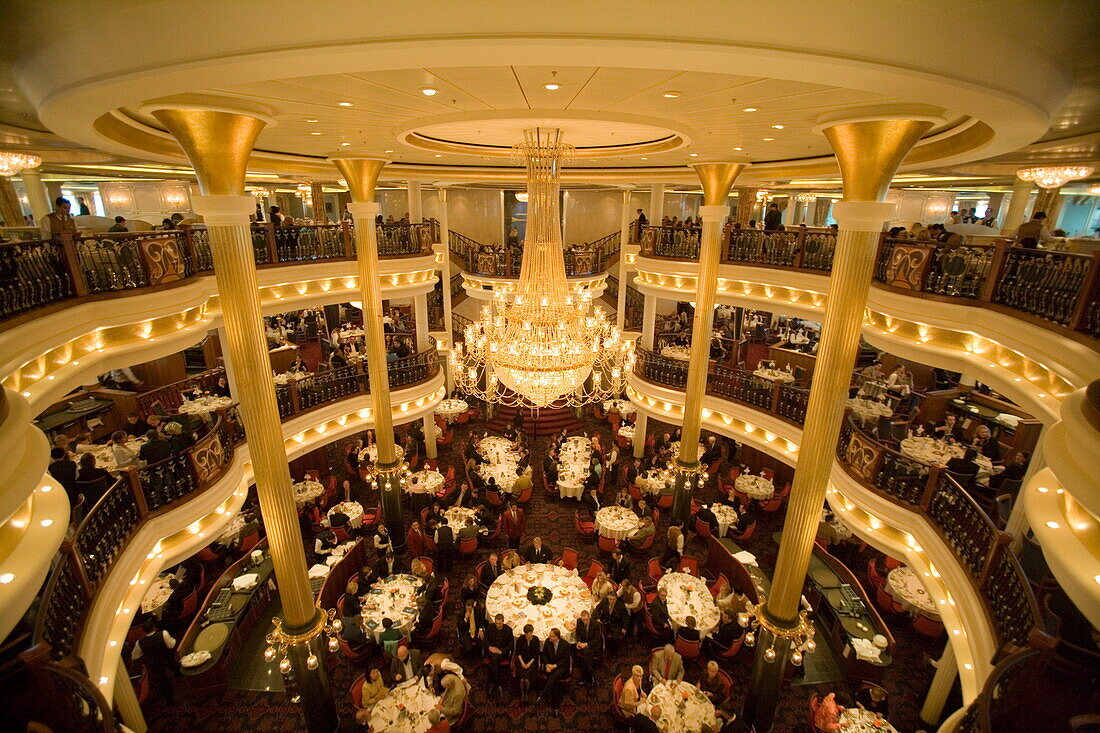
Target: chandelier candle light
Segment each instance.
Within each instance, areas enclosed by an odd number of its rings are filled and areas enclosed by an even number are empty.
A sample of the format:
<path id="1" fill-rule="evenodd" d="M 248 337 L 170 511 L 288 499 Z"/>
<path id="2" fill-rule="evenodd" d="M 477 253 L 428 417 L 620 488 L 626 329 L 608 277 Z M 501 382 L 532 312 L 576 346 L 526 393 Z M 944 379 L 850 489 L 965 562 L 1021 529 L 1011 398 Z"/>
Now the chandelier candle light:
<path id="1" fill-rule="evenodd" d="M 36 168 L 41 165 L 42 159 L 37 155 L 8 151 L 0 151 L 0 175 L 11 176 L 18 174 L 21 170 Z"/>
<path id="2" fill-rule="evenodd" d="M 514 148 L 514 156 L 526 164 L 528 183 L 528 222 L 519 281 L 514 289 L 495 291 L 493 305 L 484 307 L 480 318 L 465 329 L 464 342 L 455 345 L 454 378 L 460 390 L 491 403 L 525 407 L 570 406 L 602 401 L 622 392 L 634 355 L 630 345 L 600 307 L 593 307 L 589 290 L 572 291 L 566 281 L 559 211 L 560 163 L 572 154 L 573 147 L 563 142 L 560 129 L 535 129 L 525 131 L 525 141 Z"/>
<path id="3" fill-rule="evenodd" d="M 1090 175 L 1094 169 L 1090 166 L 1050 166 L 1021 169 L 1017 172 L 1017 176 L 1023 181 L 1031 181 L 1040 187 L 1046 189 L 1059 188 L 1070 180 L 1084 178 Z"/>

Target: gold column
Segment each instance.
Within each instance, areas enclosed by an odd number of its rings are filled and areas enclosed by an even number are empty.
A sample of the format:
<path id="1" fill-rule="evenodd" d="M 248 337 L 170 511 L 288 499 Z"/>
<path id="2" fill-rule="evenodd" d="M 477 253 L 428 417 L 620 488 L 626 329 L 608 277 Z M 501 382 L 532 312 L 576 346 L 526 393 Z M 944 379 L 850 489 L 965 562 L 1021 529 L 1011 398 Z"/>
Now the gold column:
<path id="1" fill-rule="evenodd" d="M 327 222 L 327 216 L 325 210 L 323 184 L 318 182 L 310 182 L 312 217 L 316 223 L 322 224 Z"/>
<path id="2" fill-rule="evenodd" d="M 877 247 L 883 224 L 894 216 L 895 205 L 884 202 L 886 191 L 900 163 L 937 117 L 910 109 L 904 114 L 890 114 L 877 110 L 864 116 L 827 119 L 819 128 L 827 137 L 837 157 L 843 181 L 844 200 L 833 207 L 839 231 L 821 337 L 792 490 L 788 505 L 770 595 L 759 609 L 764 621 L 780 630 L 796 628 L 801 595 L 831 471 L 859 340 Z M 790 642 L 761 629 L 743 713 L 746 722 L 762 731 L 771 729 Z M 771 660 L 763 654 L 770 646 L 773 650 Z"/>
<path id="3" fill-rule="evenodd" d="M 701 428 L 703 400 L 705 396 L 718 272 L 722 248 L 721 237 L 724 223 L 731 210 L 726 204 L 731 186 L 746 164 L 738 162 L 706 162 L 693 164 L 704 190 L 704 205 L 698 209 L 703 221 L 695 299 L 696 303 L 692 331 L 692 343 L 685 387 L 685 401 L 680 450 L 674 465 L 675 486 L 672 522 L 679 523 L 685 522 L 689 514 L 692 488 L 706 476 L 701 472 L 697 448 Z"/>
<path id="4" fill-rule="evenodd" d="M 621 331 L 624 327 L 627 290 L 628 264 L 626 258 L 626 252 L 629 245 L 632 213 L 630 209 L 631 199 L 631 190 L 627 189 L 622 192 L 622 209 L 620 227 L 620 246 L 618 275 L 619 283 L 617 302 L 616 325 Z"/>
<path id="5" fill-rule="evenodd" d="M 375 219 L 381 208 L 374 200 L 378 178 L 388 160 L 377 158 L 329 158 L 347 181 L 354 202 L 347 206 L 355 221 L 356 231 L 358 273 L 362 300 L 366 357 L 369 375 L 378 453 L 376 465 L 376 478 L 381 492 L 384 520 L 396 554 L 404 553 L 405 539 L 401 509 L 401 495 L 404 478 L 403 455 L 399 447 L 395 446 L 387 367 Z"/>
<path id="6" fill-rule="evenodd" d="M 1005 236 L 1011 236 L 1025 219 L 1033 183 L 1016 177 L 1013 186 L 1008 209 L 1001 219 L 1002 227 L 1000 233 Z"/>
<path id="7" fill-rule="evenodd" d="M 453 331 L 451 281 L 452 276 L 451 259 L 449 244 L 449 221 L 447 195 L 447 188 L 441 185 L 437 188 L 438 202 L 440 217 L 440 239 L 443 261 L 441 265 L 441 274 L 443 281 L 444 327 L 447 336 L 447 348 L 445 353 L 448 360 L 452 358 L 454 342 Z M 454 388 L 452 371 L 449 362 L 445 371 L 445 383 L 448 396 Z"/>
<path id="8" fill-rule="evenodd" d="M 1060 212 L 1062 199 L 1060 194 L 1061 186 L 1054 188 L 1044 188 L 1040 187 L 1034 203 L 1033 213 L 1044 212 L 1047 214 L 1046 225 L 1048 229 L 1053 230 L 1056 226 L 1057 219 Z"/>
<path id="9" fill-rule="evenodd" d="M 20 175 L 27 193 L 29 203 L 36 225 L 40 226 L 45 221 L 45 217 L 53 210 L 49 202 L 47 192 L 39 170 L 23 170 Z"/>
<path id="10" fill-rule="evenodd" d="M 742 227 L 747 227 L 748 223 L 753 217 L 754 210 L 757 204 L 756 199 L 760 187 L 737 187 L 736 190 L 738 197 L 738 206 L 735 221 L 741 224 Z"/>
<path id="11" fill-rule="evenodd" d="M 196 172 L 203 195 L 191 198 L 194 209 L 207 224 L 226 336 L 223 343 L 236 374 L 236 396 L 246 433 L 255 482 L 283 611 L 284 628 L 304 635 L 318 627 L 323 616 L 318 612 L 310 585 L 285 451 L 260 306 L 249 216 L 255 211 L 254 197 L 244 194 L 245 169 L 256 139 L 268 120 L 259 114 L 172 107 L 151 107 L 152 113 L 177 140 Z M 337 722 L 323 662 L 317 670 L 307 669 L 306 660 L 310 646 L 323 655 L 314 642 L 295 649 L 292 658 L 308 729 L 314 733 L 334 730 Z"/>
<path id="12" fill-rule="evenodd" d="M 21 206 L 10 177 L 0 175 L 0 218 L 5 226 L 14 227 L 26 226 Z"/>

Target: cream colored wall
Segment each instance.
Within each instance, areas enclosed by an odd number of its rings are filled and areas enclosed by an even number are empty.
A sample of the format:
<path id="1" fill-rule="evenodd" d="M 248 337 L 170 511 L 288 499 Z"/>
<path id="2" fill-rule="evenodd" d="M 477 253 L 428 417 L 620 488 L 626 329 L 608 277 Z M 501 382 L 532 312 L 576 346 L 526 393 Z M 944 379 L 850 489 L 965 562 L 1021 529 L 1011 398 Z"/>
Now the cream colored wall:
<path id="1" fill-rule="evenodd" d="M 382 190 L 376 192 L 376 202 L 381 205 L 381 214 L 384 219 L 392 216 L 395 221 L 398 221 L 409 212 L 407 191 L 403 190 Z"/>
<path id="2" fill-rule="evenodd" d="M 501 193 L 495 190 L 451 189 L 448 193 L 449 226 L 451 230 L 482 243 L 501 243 L 503 234 Z"/>
<path id="3" fill-rule="evenodd" d="M 947 192 L 917 192 L 890 190 L 887 196 L 887 201 L 897 204 L 898 208 L 895 218 L 890 224 L 894 226 L 910 226 L 915 222 L 920 222 L 926 227 L 934 223 L 943 222 L 953 209 L 955 202 L 956 194 Z"/>
<path id="4" fill-rule="evenodd" d="M 665 193 L 664 200 L 664 215 L 670 218 L 674 216 L 679 220 L 683 220 L 688 216 L 694 217 L 697 215 L 701 197 L 697 194 L 687 194 Z"/>
<path id="5" fill-rule="evenodd" d="M 606 191 L 567 191 L 565 197 L 565 225 L 563 235 L 563 243 L 570 244 L 590 242 L 620 230 L 622 196 L 619 191 L 609 190 Z"/>

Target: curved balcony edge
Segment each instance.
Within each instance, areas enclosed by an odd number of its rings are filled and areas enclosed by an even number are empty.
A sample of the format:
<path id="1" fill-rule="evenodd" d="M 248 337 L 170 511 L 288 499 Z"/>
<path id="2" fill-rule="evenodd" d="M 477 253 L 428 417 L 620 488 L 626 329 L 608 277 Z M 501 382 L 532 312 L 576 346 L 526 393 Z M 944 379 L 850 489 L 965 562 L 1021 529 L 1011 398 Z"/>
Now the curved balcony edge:
<path id="1" fill-rule="evenodd" d="M 78 385 L 95 381 L 95 377 L 107 370 L 168 355 L 197 342 L 206 331 L 219 327 L 221 319 L 214 277 L 206 275 L 171 291 L 182 297 L 167 299 L 163 293 L 145 293 L 94 303 L 82 303 L 0 333 L 0 373 L 6 386 L 29 397 L 39 411 Z M 303 275 L 302 270 L 270 269 L 260 283 L 261 308 L 265 315 L 353 300 L 361 296 L 353 263 L 346 263 L 347 274 L 331 272 L 332 265 L 308 265 L 319 270 L 306 280 L 286 279 L 290 275 Z M 430 292 L 436 281 L 433 260 L 425 257 L 424 268 L 387 274 L 383 279 L 384 297 L 399 297 Z M 396 278 L 398 283 L 391 283 L 385 278 Z"/>
<path id="2" fill-rule="evenodd" d="M 941 505 L 929 513 L 929 503 L 935 496 L 932 478 L 922 485 L 922 497 L 916 502 L 905 502 L 869 483 L 867 478 L 837 457 L 827 497 L 829 504 L 864 541 L 892 554 L 899 555 L 922 574 L 930 594 L 942 608 L 942 616 L 956 646 L 964 695 L 969 700 L 975 696 L 996 655 L 1003 649 L 1020 645 L 1022 638 L 1018 625 L 1037 625 L 1037 608 L 1016 561 L 1006 552 L 1000 535 L 993 529 L 988 547 L 984 547 L 978 566 L 959 555 L 953 533 L 944 533 Z M 708 394 L 704 401 L 703 417 L 706 428 L 750 444 L 794 467 L 802 431 L 796 420 L 724 397 Z M 676 421 L 682 418 L 684 395 L 680 388 L 655 383 L 633 373 L 628 378 L 628 395 L 639 410 L 658 419 Z M 993 609 L 1002 599 L 990 599 L 992 567 L 999 573 L 1006 572 L 1019 582 L 1015 588 L 1025 595 L 1026 609 L 1013 609 L 1015 625 L 994 615 Z"/>

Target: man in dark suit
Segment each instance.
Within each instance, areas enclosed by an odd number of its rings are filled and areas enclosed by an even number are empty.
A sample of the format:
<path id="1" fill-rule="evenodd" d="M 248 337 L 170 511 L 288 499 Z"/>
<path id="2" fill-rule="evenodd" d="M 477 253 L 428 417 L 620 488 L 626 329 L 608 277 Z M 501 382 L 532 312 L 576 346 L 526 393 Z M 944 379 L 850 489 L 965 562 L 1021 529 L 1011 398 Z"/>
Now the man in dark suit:
<path id="1" fill-rule="evenodd" d="M 75 505 L 79 499 L 80 492 L 77 483 L 77 464 L 68 457 L 64 448 L 56 447 L 51 450 L 48 471 L 52 477 L 60 483 L 69 496 L 71 504 Z"/>
<path id="2" fill-rule="evenodd" d="M 705 523 L 710 526 L 712 532 L 717 533 L 718 531 L 718 523 L 717 518 L 712 509 L 707 505 L 705 504 L 700 507 L 696 514 L 696 519 Z"/>
<path id="3" fill-rule="evenodd" d="M 440 521 L 440 523 L 436 530 L 434 540 L 437 547 L 437 562 L 440 570 L 444 572 L 449 572 L 452 567 L 455 549 L 455 535 L 454 530 L 449 525 L 448 518 L 444 517 Z"/>
<path id="4" fill-rule="evenodd" d="M 587 492 L 584 494 L 583 503 L 590 515 L 595 516 L 596 512 L 603 506 L 595 487 L 589 488 L 586 483 Z M 595 477 L 597 485 L 600 478 L 593 472 L 589 474 L 589 478 Z"/>
<path id="5" fill-rule="evenodd" d="M 392 551 L 387 551 L 385 555 L 374 564 L 373 569 L 373 579 L 376 580 L 382 579 L 395 574 L 405 572 L 405 567 L 401 560 L 393 555 Z"/>
<path id="6" fill-rule="evenodd" d="M 621 584 L 623 580 L 629 577 L 631 569 L 631 563 L 623 554 L 620 549 L 616 548 L 611 552 L 611 558 L 606 569 L 612 580 L 617 584 Z"/>
<path id="7" fill-rule="evenodd" d="M 492 684 L 498 694 L 503 694 L 503 686 L 502 681 L 508 673 L 503 666 L 503 661 L 511 658 L 514 642 L 514 636 L 512 630 L 504 624 L 504 615 L 498 613 L 493 620 L 493 623 L 483 628 L 481 632 L 489 658 L 489 677 Z"/>
<path id="8" fill-rule="evenodd" d="M 167 440 L 163 439 L 155 429 L 150 429 L 146 434 L 148 442 L 139 449 L 139 459 L 150 465 L 166 459 L 171 456 L 171 447 Z"/>
<path id="9" fill-rule="evenodd" d="M 539 702 L 545 695 L 554 706 L 560 704 L 560 698 L 559 679 L 568 676 L 570 670 L 571 648 L 569 644 L 561 638 L 559 629 L 552 628 L 546 641 L 543 646 L 542 657 L 543 672 L 546 676 L 546 683 L 543 693 L 538 697 Z"/>
<path id="10" fill-rule="evenodd" d="M 654 626 L 659 630 L 667 629 L 670 624 L 669 614 L 667 604 L 667 591 L 661 589 L 650 604 L 649 610 Z"/>
<path id="11" fill-rule="evenodd" d="M 592 619 L 588 610 L 584 610 L 581 614 L 575 631 L 577 659 L 581 670 L 581 685 L 591 684 L 593 680 L 592 672 L 594 660 L 602 654 L 604 645 L 603 626 L 599 619 Z"/>
<path id="12" fill-rule="evenodd" d="M 956 457 L 952 458 L 945 464 L 948 471 L 959 476 L 964 477 L 966 483 L 971 483 L 977 475 L 979 471 L 979 467 L 975 460 L 978 452 L 972 447 L 966 449 L 962 457 Z"/>
<path id="13" fill-rule="evenodd" d="M 714 435 L 708 437 L 703 454 L 699 461 L 703 464 L 709 465 L 721 459 L 721 451 L 716 438 Z"/>
<path id="14" fill-rule="evenodd" d="M 770 203 L 764 218 L 764 230 L 767 232 L 776 231 L 782 226 L 782 215 L 776 203 Z"/>
<path id="15" fill-rule="evenodd" d="M 548 546 L 544 545 L 540 537 L 535 537 L 532 542 L 521 554 L 527 563 L 552 563 L 553 559 L 553 553 Z"/>
<path id="16" fill-rule="evenodd" d="M 391 661 L 389 668 L 389 678 L 392 686 L 416 678 L 423 665 L 421 651 L 405 646 L 399 646 Z"/>
<path id="17" fill-rule="evenodd" d="M 626 629 L 629 622 L 629 613 L 625 604 L 612 592 L 597 606 L 596 615 L 606 630 L 607 636 L 612 643 L 616 644 L 626 636 Z"/>
<path id="18" fill-rule="evenodd" d="M 486 563 L 479 568 L 478 573 L 478 580 L 480 584 L 486 587 L 490 586 L 503 571 L 497 552 L 491 552 Z"/>

